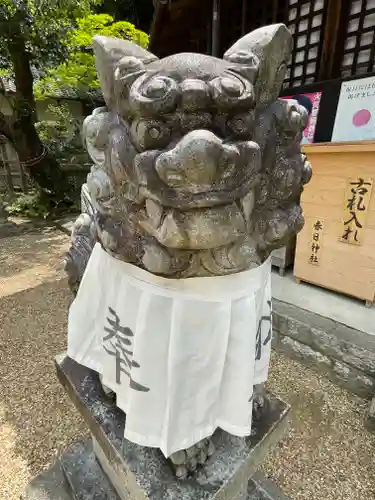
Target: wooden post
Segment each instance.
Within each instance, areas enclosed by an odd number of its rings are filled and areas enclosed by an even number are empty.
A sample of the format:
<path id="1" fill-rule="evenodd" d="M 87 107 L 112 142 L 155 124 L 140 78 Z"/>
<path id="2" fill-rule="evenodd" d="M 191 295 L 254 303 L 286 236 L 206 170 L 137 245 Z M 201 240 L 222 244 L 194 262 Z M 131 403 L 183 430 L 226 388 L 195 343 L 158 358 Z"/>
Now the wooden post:
<path id="1" fill-rule="evenodd" d="M 327 0 L 327 7 L 323 22 L 325 27 L 323 34 L 323 43 L 319 67 L 318 80 L 321 81 L 337 78 L 340 76 L 340 69 L 342 57 L 344 49 L 349 11 L 350 13 L 351 0 Z"/>
<path id="2" fill-rule="evenodd" d="M 215 58 L 219 56 L 219 36 L 220 22 L 219 18 L 220 0 L 213 0 L 212 24 L 212 54 Z"/>
<path id="3" fill-rule="evenodd" d="M 9 163 L 10 162 L 4 162 L 5 171 L 6 175 L 8 190 L 10 194 L 13 194 L 14 192 L 14 188 L 12 175 L 11 170 Z"/>
<path id="4" fill-rule="evenodd" d="M 22 164 L 18 163 L 19 169 L 20 169 L 20 173 L 21 187 L 23 192 L 26 193 L 28 192 L 28 184 L 26 175 L 24 170 Z"/>
<path id="5" fill-rule="evenodd" d="M 278 0 L 273 0 L 272 17 L 272 21 L 273 23 L 277 23 L 277 19 L 278 5 Z M 287 19 L 283 22 L 287 23 L 288 19 Z M 287 0 L 287 4 L 288 6 L 288 2 Z"/>
<path id="6" fill-rule="evenodd" d="M 241 32 L 242 36 L 244 36 L 246 32 L 246 25 L 247 7 L 247 1 L 249 0 L 242 0 L 242 17 Z"/>
<path id="7" fill-rule="evenodd" d="M 0 161 L 2 164 L 4 169 L 5 175 L 5 180 L 6 184 L 9 194 L 13 194 L 14 192 L 14 188 L 11 169 L 9 162 L 8 155 L 6 149 L 6 145 L 5 143 L 6 139 L 4 136 L 0 136 Z"/>

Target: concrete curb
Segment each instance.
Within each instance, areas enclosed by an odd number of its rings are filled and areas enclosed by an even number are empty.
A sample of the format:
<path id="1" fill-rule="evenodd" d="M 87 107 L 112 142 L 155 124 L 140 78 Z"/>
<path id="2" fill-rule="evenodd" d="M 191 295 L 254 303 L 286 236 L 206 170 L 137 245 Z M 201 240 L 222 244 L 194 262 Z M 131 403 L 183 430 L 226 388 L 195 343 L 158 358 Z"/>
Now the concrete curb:
<path id="1" fill-rule="evenodd" d="M 362 397 L 371 399 L 375 392 L 375 337 L 327 318 L 284 302 L 274 299 L 273 323 L 274 333 L 273 344 L 274 348 L 298 360 L 327 375 L 333 382 Z"/>

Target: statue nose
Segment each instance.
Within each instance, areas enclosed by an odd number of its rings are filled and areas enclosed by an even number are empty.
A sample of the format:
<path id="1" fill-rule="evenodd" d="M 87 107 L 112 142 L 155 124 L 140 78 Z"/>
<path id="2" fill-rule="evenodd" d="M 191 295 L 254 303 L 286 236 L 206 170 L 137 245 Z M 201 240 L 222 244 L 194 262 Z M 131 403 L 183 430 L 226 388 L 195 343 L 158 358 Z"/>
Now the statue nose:
<path id="1" fill-rule="evenodd" d="M 155 168 L 162 180 L 171 186 L 176 186 L 186 184 L 208 185 L 212 183 L 217 175 L 217 171 L 221 163 L 225 148 L 221 140 L 216 135 L 209 131 L 205 130 L 196 130 L 185 135 L 174 148 L 161 154 L 156 161 Z"/>

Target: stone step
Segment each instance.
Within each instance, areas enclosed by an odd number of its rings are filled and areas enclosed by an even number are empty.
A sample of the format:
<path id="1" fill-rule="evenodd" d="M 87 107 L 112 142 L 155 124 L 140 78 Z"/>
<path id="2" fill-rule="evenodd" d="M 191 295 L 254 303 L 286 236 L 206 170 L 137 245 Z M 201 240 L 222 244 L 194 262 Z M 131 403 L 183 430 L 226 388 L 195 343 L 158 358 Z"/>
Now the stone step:
<path id="1" fill-rule="evenodd" d="M 69 486 L 66 480 L 60 464 L 59 459 L 52 467 L 32 480 L 27 487 L 24 494 L 21 496 L 21 500 L 74 500 Z"/>
<path id="2" fill-rule="evenodd" d="M 95 457 L 91 440 L 74 444 L 60 459 L 61 467 L 71 490 L 74 500 L 120 500 L 108 478 L 104 473 Z"/>
<path id="3" fill-rule="evenodd" d="M 248 489 L 248 500 L 290 500 L 277 486 L 277 485 L 270 480 L 264 477 L 263 473 L 256 472 L 249 482 Z"/>
<path id="4" fill-rule="evenodd" d="M 92 441 L 88 440 L 74 444 L 52 467 L 31 481 L 20 500 L 120 500 L 108 477 L 103 471 L 95 457 Z M 249 482 L 246 500 L 289 500 L 276 486 L 257 472 Z"/>

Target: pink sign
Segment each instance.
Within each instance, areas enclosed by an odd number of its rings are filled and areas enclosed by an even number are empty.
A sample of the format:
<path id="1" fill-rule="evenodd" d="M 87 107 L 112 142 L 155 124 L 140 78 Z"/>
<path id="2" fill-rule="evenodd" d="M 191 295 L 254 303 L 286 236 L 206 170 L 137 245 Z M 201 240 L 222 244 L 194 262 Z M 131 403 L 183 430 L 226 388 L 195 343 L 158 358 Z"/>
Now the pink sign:
<path id="1" fill-rule="evenodd" d="M 303 133 L 303 137 L 302 144 L 310 143 L 314 143 L 314 138 L 316 127 L 322 92 L 318 92 L 299 94 L 292 96 L 283 97 L 283 99 L 294 99 L 298 101 L 300 105 L 304 106 L 309 112 L 309 117 L 307 125 Z"/>

